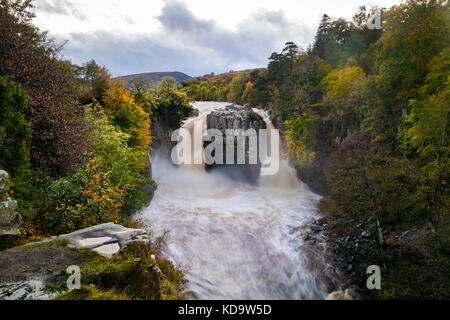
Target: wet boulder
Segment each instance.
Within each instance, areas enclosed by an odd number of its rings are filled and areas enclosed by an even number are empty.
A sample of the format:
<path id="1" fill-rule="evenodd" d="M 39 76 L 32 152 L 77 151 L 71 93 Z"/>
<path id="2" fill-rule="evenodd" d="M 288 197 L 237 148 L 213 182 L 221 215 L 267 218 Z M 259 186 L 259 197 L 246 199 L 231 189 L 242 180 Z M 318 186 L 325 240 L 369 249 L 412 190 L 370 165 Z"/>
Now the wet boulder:
<path id="1" fill-rule="evenodd" d="M 0 170 L 0 249 L 7 247 L 11 240 L 22 235 L 21 231 L 19 229 L 23 223 L 21 215 L 17 212 L 18 206 L 17 202 L 10 199 L 7 193 L 10 189 L 9 176 L 4 170 Z"/>

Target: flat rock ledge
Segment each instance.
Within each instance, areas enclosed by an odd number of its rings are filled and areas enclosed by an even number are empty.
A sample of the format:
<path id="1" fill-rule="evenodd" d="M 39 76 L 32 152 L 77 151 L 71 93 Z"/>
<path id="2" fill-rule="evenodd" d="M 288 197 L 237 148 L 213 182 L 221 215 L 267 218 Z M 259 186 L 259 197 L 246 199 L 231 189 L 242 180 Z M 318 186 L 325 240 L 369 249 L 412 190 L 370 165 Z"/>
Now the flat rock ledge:
<path id="1" fill-rule="evenodd" d="M 149 235 L 145 230 L 128 228 L 112 223 L 106 223 L 77 231 L 72 233 L 49 238 L 40 242 L 31 243 L 26 245 L 35 245 L 53 241 L 57 239 L 62 239 L 67 241 L 70 248 L 85 249 L 90 249 L 105 257 L 110 258 L 116 255 L 130 243 L 135 242 L 143 242 L 148 243 L 150 239 Z"/>
<path id="2" fill-rule="evenodd" d="M 87 249 L 92 250 L 105 257 L 110 258 L 116 255 L 128 245 L 133 242 L 142 242 L 149 243 L 150 235 L 144 230 L 127 228 L 113 223 L 108 223 L 81 230 L 72 233 L 49 238 L 43 241 L 30 243 L 18 248 L 0 252 L 0 300 L 53 300 L 58 293 L 50 293 L 44 289 L 46 283 L 58 283 L 66 274 L 66 268 L 70 265 L 78 265 L 79 254 L 67 248 Z M 46 245 L 58 240 L 66 240 L 68 248 L 48 247 Z"/>

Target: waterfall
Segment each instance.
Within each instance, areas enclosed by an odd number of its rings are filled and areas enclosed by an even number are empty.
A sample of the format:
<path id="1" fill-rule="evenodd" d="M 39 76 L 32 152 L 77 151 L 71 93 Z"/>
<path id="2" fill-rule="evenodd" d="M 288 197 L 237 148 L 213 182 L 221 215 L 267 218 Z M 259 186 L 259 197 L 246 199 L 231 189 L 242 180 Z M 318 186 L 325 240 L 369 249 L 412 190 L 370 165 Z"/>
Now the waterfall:
<path id="1" fill-rule="evenodd" d="M 265 187 L 281 189 L 290 190 L 299 189 L 305 186 L 300 182 L 300 181 L 294 168 L 292 168 L 290 164 L 288 159 L 283 154 L 282 150 L 284 149 L 280 148 L 280 167 L 278 173 L 275 175 L 265 176 L 261 177 L 261 186 Z M 257 109 L 253 110 L 262 117 L 266 123 L 268 131 L 268 135 L 267 140 L 269 144 L 268 150 L 271 150 L 270 146 L 271 138 L 271 133 L 275 128 L 269 118 L 263 110 Z"/>
<path id="2" fill-rule="evenodd" d="M 156 154 L 152 159 L 153 173 L 159 185 L 151 204 L 142 214 L 145 222 L 149 225 L 156 235 L 169 231 L 165 253 L 174 263 L 185 267 L 187 271 L 188 288 L 194 291 L 199 299 L 325 299 L 328 295 L 327 284 L 311 267 L 312 262 L 303 247 L 304 226 L 318 217 L 317 206 L 320 197 L 309 191 L 307 187 L 298 180 L 295 170 L 289 166 L 289 159 L 281 159 L 279 174 L 272 176 L 261 177 L 260 184 L 255 186 L 233 179 L 219 171 L 205 172 L 203 165 L 175 167 L 166 155 Z M 202 123 L 202 131 L 206 130 L 206 116 L 213 110 L 225 107 L 227 103 L 203 102 L 192 105 L 201 112 L 199 116 L 186 121 L 183 127 L 193 133 L 196 121 Z M 264 117 L 269 129 L 274 128 L 267 116 L 260 110 L 254 110 Z M 203 156 L 202 148 L 192 151 L 195 157 Z"/>

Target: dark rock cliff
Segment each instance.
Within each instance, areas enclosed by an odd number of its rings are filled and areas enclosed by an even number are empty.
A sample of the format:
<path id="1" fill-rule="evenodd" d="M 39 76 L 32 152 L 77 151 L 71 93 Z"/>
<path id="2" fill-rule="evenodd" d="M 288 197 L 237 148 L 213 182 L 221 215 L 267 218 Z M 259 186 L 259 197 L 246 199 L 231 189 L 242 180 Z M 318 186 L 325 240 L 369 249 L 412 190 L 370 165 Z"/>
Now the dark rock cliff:
<path id="1" fill-rule="evenodd" d="M 207 117 L 207 129 L 218 129 L 224 135 L 223 164 L 227 163 L 226 154 L 226 136 L 227 130 L 233 130 L 240 129 L 246 131 L 250 129 L 254 129 L 258 135 L 260 129 L 267 129 L 266 123 L 262 117 L 254 112 L 251 107 L 235 105 L 230 105 L 223 109 L 216 110 L 210 113 Z M 245 137 L 245 164 L 238 164 L 238 157 L 237 153 L 238 149 L 238 139 L 234 138 L 234 155 L 233 164 L 227 165 L 206 165 L 206 170 L 220 170 L 235 179 L 242 180 L 255 184 L 257 183 L 260 176 L 261 164 L 259 160 L 257 164 L 250 164 L 250 147 L 249 138 Z M 210 143 L 206 142 L 205 147 Z M 258 137 L 258 146 L 259 144 L 259 135 Z"/>

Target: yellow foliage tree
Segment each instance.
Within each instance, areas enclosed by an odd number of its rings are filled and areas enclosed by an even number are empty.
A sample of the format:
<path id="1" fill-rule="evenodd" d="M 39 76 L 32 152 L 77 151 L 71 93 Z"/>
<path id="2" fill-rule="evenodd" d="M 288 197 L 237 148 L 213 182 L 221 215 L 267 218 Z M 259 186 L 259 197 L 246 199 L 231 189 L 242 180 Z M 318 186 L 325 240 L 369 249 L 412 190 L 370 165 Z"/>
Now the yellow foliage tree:
<path id="1" fill-rule="evenodd" d="M 104 102 L 103 109 L 106 114 L 111 118 L 113 122 L 121 128 L 121 130 L 130 135 L 129 146 L 146 148 L 151 144 L 150 127 L 150 119 L 149 115 L 134 99 L 129 91 L 122 87 L 116 86 L 107 91 L 107 94 L 103 97 Z"/>
<path id="2" fill-rule="evenodd" d="M 66 221 L 66 228 L 67 232 L 108 222 L 112 222 L 118 224 L 124 224 L 124 219 L 119 215 L 124 204 L 123 200 L 127 193 L 134 186 L 128 185 L 119 187 L 112 184 L 110 178 L 112 171 L 106 171 L 106 169 L 97 156 L 88 163 L 88 173 L 86 183 L 82 192 L 83 197 L 83 201 L 73 206 L 69 206 L 64 203 L 58 210 L 69 212 L 70 216 Z"/>

